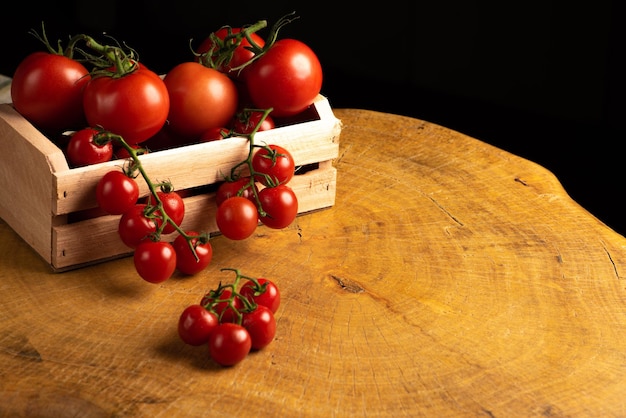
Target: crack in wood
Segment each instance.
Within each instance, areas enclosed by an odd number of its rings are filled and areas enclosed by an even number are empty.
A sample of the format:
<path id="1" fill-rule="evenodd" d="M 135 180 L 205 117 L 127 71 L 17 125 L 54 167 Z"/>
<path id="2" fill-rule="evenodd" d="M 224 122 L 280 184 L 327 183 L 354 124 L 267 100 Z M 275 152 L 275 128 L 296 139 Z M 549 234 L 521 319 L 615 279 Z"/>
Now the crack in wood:
<path id="1" fill-rule="evenodd" d="M 460 221 L 447 210 L 433 198 L 429 196 L 425 196 L 429 199 L 442 211 L 456 223 L 460 226 L 464 226 L 464 224 Z"/>
<path id="2" fill-rule="evenodd" d="M 603 248 L 607 255 L 615 273 L 615 275 L 619 281 L 621 278 L 618 271 L 614 261 L 608 249 L 603 244 Z"/>
<path id="3" fill-rule="evenodd" d="M 366 290 L 362 287 L 356 282 L 349 279 L 344 279 L 334 275 L 331 275 L 331 278 L 337 282 L 342 289 L 347 291 L 351 293 L 361 293 L 365 291 Z"/>
<path id="4" fill-rule="evenodd" d="M 517 177 L 514 180 L 514 181 L 519 183 L 525 186 L 528 186 L 528 184 L 523 180 Z"/>

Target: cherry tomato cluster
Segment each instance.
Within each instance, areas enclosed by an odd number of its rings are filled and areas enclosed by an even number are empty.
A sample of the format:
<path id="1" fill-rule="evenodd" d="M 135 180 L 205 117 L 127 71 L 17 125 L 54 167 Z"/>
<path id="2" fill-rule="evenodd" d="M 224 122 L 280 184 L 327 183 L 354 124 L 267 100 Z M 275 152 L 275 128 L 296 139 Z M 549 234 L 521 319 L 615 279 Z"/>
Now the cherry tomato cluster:
<path id="1" fill-rule="evenodd" d="M 179 336 L 184 343 L 194 346 L 207 346 L 210 357 L 217 363 L 223 366 L 232 366 L 245 359 L 251 350 L 261 350 L 273 341 L 276 333 L 276 320 L 274 315 L 280 306 L 280 291 L 274 282 L 265 278 L 254 278 L 242 275 L 237 269 L 221 269 L 234 271 L 237 275 L 232 283 L 222 284 L 206 293 L 199 302 L 186 307 L 180 315 L 177 328 Z"/>
<path id="2" fill-rule="evenodd" d="M 271 27 L 265 38 L 258 33 L 268 25 L 265 21 L 240 27 L 223 26 L 206 37 L 196 50 L 192 50 L 188 61 L 177 64 L 164 75 L 159 76 L 138 59 L 137 51 L 118 45 L 105 45 L 84 34 L 72 36 L 66 49 L 54 49 L 42 29 L 42 35 L 33 32 L 46 46 L 48 52 L 38 51 L 26 57 L 18 66 L 13 76 L 11 94 L 15 109 L 65 150 L 70 165 L 74 167 L 100 163 L 125 155 L 125 150 L 115 149 L 113 144 L 96 144 L 93 140 L 100 128 L 120 136 L 130 145 L 152 151 L 206 141 L 219 140 L 260 130 L 272 129 L 308 108 L 322 89 L 322 66 L 311 48 L 299 40 L 278 38 L 279 30 L 294 19 L 288 14 Z M 268 108 L 271 114 L 262 115 Z"/>
<path id="3" fill-rule="evenodd" d="M 221 234 L 233 240 L 241 240 L 250 237 L 260 222 L 270 228 L 277 229 L 285 228 L 292 223 L 298 212 L 298 202 L 296 194 L 288 184 L 295 174 L 295 163 L 293 157 L 289 151 L 283 147 L 275 144 L 260 146 L 255 145 L 253 139 L 254 130 L 250 138 L 250 149 L 248 158 L 232 168 L 230 176 L 218 187 L 216 194 L 217 211 L 216 216 L 216 222 Z M 246 170 L 244 175 L 240 175 L 244 166 Z"/>
<path id="4" fill-rule="evenodd" d="M 134 250 L 133 259 L 136 270 L 143 279 L 152 283 L 160 283 L 171 277 L 177 268 L 182 274 L 193 275 L 201 271 L 210 264 L 213 253 L 209 235 L 191 230 L 182 230 L 180 226 L 185 216 L 185 207 L 183 197 L 174 190 L 169 182 L 154 184 L 145 176 L 152 193 L 142 201 L 139 200 L 139 187 L 136 181 L 134 172 L 138 170 L 145 175 L 140 164 L 129 163 L 121 170 L 114 169 L 106 173 L 99 181 L 96 187 L 96 197 L 99 207 L 108 214 L 121 215 L 118 225 L 118 234 L 124 244 Z M 170 234 L 175 232 L 179 233 L 172 242 L 161 239 L 163 234 Z"/>

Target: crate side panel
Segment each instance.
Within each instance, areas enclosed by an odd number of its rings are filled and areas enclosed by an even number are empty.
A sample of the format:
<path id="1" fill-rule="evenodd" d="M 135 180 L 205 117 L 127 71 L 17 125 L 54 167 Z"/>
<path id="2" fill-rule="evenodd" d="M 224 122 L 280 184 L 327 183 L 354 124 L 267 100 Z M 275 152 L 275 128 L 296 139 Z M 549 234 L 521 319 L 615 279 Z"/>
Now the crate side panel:
<path id="1" fill-rule="evenodd" d="M 0 200 L 0 216 L 38 253 L 50 263 L 51 254 L 52 204 L 53 188 L 52 172 L 57 161 L 59 149 L 27 122 L 9 105 L 4 104 L 0 106 L 0 146 L 3 151 L 0 155 L 0 188 L 4 191 Z"/>

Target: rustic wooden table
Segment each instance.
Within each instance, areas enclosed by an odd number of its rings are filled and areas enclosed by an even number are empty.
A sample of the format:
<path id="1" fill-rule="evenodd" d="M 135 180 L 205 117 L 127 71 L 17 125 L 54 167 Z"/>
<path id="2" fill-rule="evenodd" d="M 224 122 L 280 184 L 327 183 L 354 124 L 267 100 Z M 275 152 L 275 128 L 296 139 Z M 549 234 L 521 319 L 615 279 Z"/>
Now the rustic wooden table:
<path id="1" fill-rule="evenodd" d="M 159 286 L 145 283 L 135 274 L 130 257 L 56 275 L 9 227 L 0 221 L 0 416 L 168 416 L 309 416 L 313 417 L 382 416 L 626 416 L 626 241 L 569 198 L 555 177 L 540 166 L 472 138 L 420 120 L 362 110 L 336 110 L 344 125 L 338 168 L 337 200 L 335 207 L 299 217 L 291 228 L 277 231 L 260 227 L 257 235 L 241 243 L 215 237 L 213 263 L 205 273 L 193 278 L 175 277 Z M 230 369 L 214 365 L 203 347 L 184 346 L 175 332 L 180 312 L 218 282 L 232 278 L 220 268 L 237 267 L 245 274 L 272 277 L 283 291 L 276 340 Z"/>

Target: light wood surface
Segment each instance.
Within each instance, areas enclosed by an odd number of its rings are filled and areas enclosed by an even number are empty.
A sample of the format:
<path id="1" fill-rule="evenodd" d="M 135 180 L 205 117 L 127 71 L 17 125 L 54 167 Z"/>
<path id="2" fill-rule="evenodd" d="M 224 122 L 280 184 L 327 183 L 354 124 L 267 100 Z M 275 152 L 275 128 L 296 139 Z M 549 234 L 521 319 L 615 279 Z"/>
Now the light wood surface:
<path id="1" fill-rule="evenodd" d="M 207 271 L 194 278 L 176 277 L 158 286 L 145 283 L 135 274 L 130 257 L 56 275 L 4 222 L 0 222 L 0 416 L 230 417 L 261 416 L 346 417 L 351 416 L 626 417 L 626 240 L 572 201 L 553 174 L 533 163 L 469 137 L 423 121 L 368 111 L 339 109 L 334 114 L 343 121 L 335 207 L 299 217 L 290 228 L 278 231 L 260 227 L 255 236 L 240 243 L 214 238 L 214 260 Z M 203 347 L 187 347 L 177 338 L 176 325 L 180 312 L 220 282 L 233 278 L 221 268 L 238 267 L 245 274 L 274 278 L 283 292 L 275 341 L 230 369 L 212 363 Z"/>

